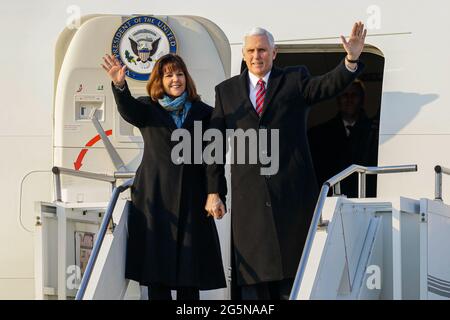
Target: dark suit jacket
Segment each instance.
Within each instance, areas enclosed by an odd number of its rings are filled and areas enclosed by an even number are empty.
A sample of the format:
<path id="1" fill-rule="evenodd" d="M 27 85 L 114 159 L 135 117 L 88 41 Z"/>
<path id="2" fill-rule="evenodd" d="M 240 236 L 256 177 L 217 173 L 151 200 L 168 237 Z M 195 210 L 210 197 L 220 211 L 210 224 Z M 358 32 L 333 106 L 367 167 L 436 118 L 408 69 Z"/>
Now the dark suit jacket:
<path id="1" fill-rule="evenodd" d="M 296 272 L 309 227 L 318 192 L 306 135 L 306 125 L 309 106 L 322 100 L 330 98 L 344 90 L 362 70 L 363 66 L 360 64 L 356 73 L 349 72 L 342 61 L 333 71 L 318 77 L 311 77 L 306 67 L 273 68 L 269 80 L 262 115 L 258 116 L 249 99 L 248 71 L 223 82 L 216 87 L 216 102 L 211 121 L 211 127 L 218 129 L 225 133 L 225 129 L 256 129 L 264 128 L 279 130 L 279 169 L 277 174 L 269 177 L 260 174 L 261 164 L 231 164 L 231 213 L 236 279 L 239 285 L 293 278 Z M 207 170 L 208 178 L 208 192 L 224 195 L 227 191 L 223 165 L 210 165 Z"/>
<path id="2" fill-rule="evenodd" d="M 378 128 L 375 121 L 368 118 L 362 109 L 359 116 L 348 137 L 343 122 L 339 114 L 330 120 L 309 130 L 308 135 L 311 148 L 311 153 L 314 163 L 317 180 L 320 185 L 335 175 L 339 173 L 353 164 L 365 166 L 376 166 L 377 162 L 378 136 Z M 358 196 L 358 176 L 356 173 L 341 182 L 341 193 L 352 198 Z M 376 195 L 376 175 L 367 175 L 366 192 L 366 197 L 372 197 Z"/>

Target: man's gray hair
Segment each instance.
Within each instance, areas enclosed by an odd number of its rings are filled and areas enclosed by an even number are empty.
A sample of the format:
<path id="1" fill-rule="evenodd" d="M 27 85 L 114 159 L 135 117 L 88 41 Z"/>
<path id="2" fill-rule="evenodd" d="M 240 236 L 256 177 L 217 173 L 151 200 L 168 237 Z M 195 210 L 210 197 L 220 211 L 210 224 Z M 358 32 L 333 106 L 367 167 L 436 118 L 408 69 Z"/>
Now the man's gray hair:
<path id="1" fill-rule="evenodd" d="M 273 35 L 270 32 L 263 28 L 259 27 L 255 27 L 253 28 L 245 34 L 244 39 L 244 44 L 245 46 L 246 38 L 249 36 L 260 35 L 264 35 L 267 37 L 269 44 L 271 48 L 275 48 L 275 43 Z"/>

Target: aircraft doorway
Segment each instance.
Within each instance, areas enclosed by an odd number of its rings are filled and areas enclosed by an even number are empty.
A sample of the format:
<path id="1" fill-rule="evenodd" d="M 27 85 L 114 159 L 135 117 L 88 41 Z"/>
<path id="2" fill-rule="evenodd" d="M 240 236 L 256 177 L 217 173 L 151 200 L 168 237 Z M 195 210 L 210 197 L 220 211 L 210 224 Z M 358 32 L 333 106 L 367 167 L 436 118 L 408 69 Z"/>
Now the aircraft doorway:
<path id="1" fill-rule="evenodd" d="M 358 83 L 352 85 L 340 96 L 320 103 L 312 107 L 308 119 L 307 128 L 311 154 L 316 173 L 317 182 L 319 186 L 325 181 L 346 168 L 351 164 L 357 164 L 365 166 L 376 166 L 378 162 L 378 142 L 384 59 L 382 53 L 373 46 L 367 45 L 360 59 L 365 63 L 365 69 L 358 79 Z M 321 75 L 335 68 L 345 55 L 340 45 L 277 45 L 278 53 L 274 64 L 279 67 L 306 65 L 313 76 Z M 358 196 L 358 187 L 357 174 L 354 174 L 341 183 L 341 192 L 351 198 Z M 366 197 L 376 197 L 376 176 L 368 175 L 367 180 Z M 245 63 L 243 61 L 241 71 L 245 69 Z"/>

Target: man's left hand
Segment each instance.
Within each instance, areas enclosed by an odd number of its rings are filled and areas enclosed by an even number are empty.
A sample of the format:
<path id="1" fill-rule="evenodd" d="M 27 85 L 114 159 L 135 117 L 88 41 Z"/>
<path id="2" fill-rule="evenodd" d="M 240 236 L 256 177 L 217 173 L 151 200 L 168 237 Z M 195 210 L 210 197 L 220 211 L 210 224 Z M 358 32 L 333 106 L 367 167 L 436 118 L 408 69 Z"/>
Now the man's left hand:
<path id="1" fill-rule="evenodd" d="M 345 50 L 347 53 L 347 58 L 350 60 L 358 60 L 361 53 L 364 47 L 365 39 L 367 32 L 364 28 L 364 24 L 361 22 L 356 22 L 353 27 L 350 37 L 349 36 L 348 42 L 345 37 L 341 35 L 341 39 Z"/>

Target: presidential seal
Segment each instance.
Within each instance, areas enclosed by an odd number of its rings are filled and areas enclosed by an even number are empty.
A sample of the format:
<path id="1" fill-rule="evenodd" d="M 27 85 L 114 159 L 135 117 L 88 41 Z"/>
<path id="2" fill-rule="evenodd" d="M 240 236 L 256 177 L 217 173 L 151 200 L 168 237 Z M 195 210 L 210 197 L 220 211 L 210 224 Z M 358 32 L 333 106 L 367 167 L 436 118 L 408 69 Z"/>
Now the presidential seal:
<path id="1" fill-rule="evenodd" d="M 136 80 L 147 81 L 155 63 L 160 57 L 168 53 L 176 53 L 177 45 L 175 35 L 168 25 L 162 21 L 156 18 L 148 16 L 138 16 L 125 21 L 118 29 L 115 33 L 112 44 L 112 54 L 124 64 L 127 66 L 126 76 Z"/>

